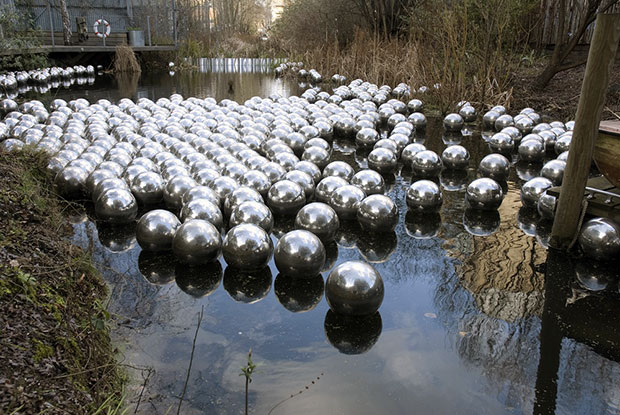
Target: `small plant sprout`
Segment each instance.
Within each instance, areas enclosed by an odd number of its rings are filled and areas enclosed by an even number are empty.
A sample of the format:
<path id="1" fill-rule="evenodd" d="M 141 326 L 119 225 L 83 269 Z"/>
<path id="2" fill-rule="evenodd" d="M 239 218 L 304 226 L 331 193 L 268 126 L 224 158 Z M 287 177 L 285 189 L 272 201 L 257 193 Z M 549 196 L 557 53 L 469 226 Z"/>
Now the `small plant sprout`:
<path id="1" fill-rule="evenodd" d="M 252 360 L 252 349 L 250 348 L 248 353 L 247 362 L 246 366 L 241 367 L 241 371 L 240 376 L 245 376 L 245 414 L 248 415 L 248 397 L 249 385 L 252 381 L 252 375 L 257 367 L 257 366 Z"/>

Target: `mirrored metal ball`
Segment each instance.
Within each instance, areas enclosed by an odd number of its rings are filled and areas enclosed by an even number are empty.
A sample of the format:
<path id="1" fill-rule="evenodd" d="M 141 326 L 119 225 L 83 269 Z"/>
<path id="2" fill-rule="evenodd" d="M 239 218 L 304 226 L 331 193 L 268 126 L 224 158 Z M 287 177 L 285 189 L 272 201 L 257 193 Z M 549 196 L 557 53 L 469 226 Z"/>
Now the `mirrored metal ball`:
<path id="1" fill-rule="evenodd" d="M 439 210 L 443 201 L 441 192 L 436 183 L 428 180 L 418 180 L 409 187 L 406 197 L 406 202 L 409 209 L 413 211 L 424 212 L 435 212 Z"/>
<path id="2" fill-rule="evenodd" d="M 449 169 L 453 169 L 457 170 L 464 169 L 468 168 L 470 156 L 468 150 L 464 147 L 460 145 L 453 145 L 448 147 L 442 152 L 441 159 L 445 167 Z"/>
<path id="3" fill-rule="evenodd" d="M 351 166 L 345 162 L 341 161 L 335 161 L 328 164 L 323 170 L 322 176 L 323 178 L 331 176 L 341 177 L 349 182 L 353 176 L 355 172 Z"/>
<path id="4" fill-rule="evenodd" d="M 245 223 L 236 226 L 229 230 L 224 239 L 222 246 L 222 251 L 224 258 L 228 265 L 243 270 L 260 269 L 266 266 L 271 258 L 273 250 L 273 244 L 271 239 L 264 229 L 255 224 Z"/>
<path id="5" fill-rule="evenodd" d="M 89 172 L 82 168 L 75 166 L 67 166 L 56 175 L 54 182 L 57 192 L 63 197 L 68 199 L 80 197 L 83 194 L 86 182 L 89 175 Z"/>
<path id="6" fill-rule="evenodd" d="M 301 278 L 314 276 L 320 273 L 326 259 L 326 252 L 323 244 L 319 238 L 311 232 L 304 230 L 294 230 L 281 237 L 276 245 L 274 252 L 274 259 L 276 266 L 281 273 Z"/>
<path id="7" fill-rule="evenodd" d="M 552 195 L 545 191 L 539 198 L 537 204 L 537 208 L 538 212 L 543 218 L 548 219 L 552 219 L 554 218 L 557 205 L 557 197 Z"/>
<path id="8" fill-rule="evenodd" d="M 331 196 L 334 190 L 350 183 L 340 177 L 331 176 L 323 179 L 318 183 L 315 189 L 315 199 L 320 202 L 329 203 L 331 199 Z"/>
<path id="9" fill-rule="evenodd" d="M 386 191 L 385 185 L 385 181 L 382 175 L 376 171 L 368 169 L 358 171 L 351 179 L 351 184 L 356 186 L 363 190 L 366 195 L 382 194 Z"/>
<path id="10" fill-rule="evenodd" d="M 303 207 L 297 214 L 295 220 L 295 228 L 305 230 L 311 232 L 324 242 L 332 241 L 334 238 L 340 226 L 340 221 L 334 209 L 330 206 L 324 203 L 314 202 Z"/>
<path id="11" fill-rule="evenodd" d="M 412 162 L 412 170 L 416 176 L 428 178 L 438 176 L 443 166 L 441 159 L 434 151 L 428 150 L 417 152 L 413 157 Z"/>
<path id="12" fill-rule="evenodd" d="M 545 163 L 541 171 L 541 176 L 546 178 L 550 180 L 556 187 L 562 184 L 563 177 L 566 165 L 566 161 L 556 160 L 551 160 Z"/>
<path id="13" fill-rule="evenodd" d="M 341 264 L 334 268 L 330 273 L 327 279 L 325 287 L 325 293 L 326 299 L 331 309 L 338 314 L 351 315 L 369 315 L 377 312 L 383 300 L 384 294 L 384 285 L 380 274 L 370 265 L 366 263 L 358 261 L 349 261 Z"/>
<path id="14" fill-rule="evenodd" d="M 176 210 L 180 209 L 182 206 L 182 200 L 184 193 L 193 187 L 197 184 L 190 176 L 175 176 L 168 181 L 163 192 L 163 198 L 165 203 L 168 208 Z"/>
<path id="15" fill-rule="evenodd" d="M 113 223 L 129 223 L 135 220 L 138 208 L 137 202 L 134 196 L 129 190 L 122 188 L 114 188 L 106 191 L 99 196 L 95 204 L 95 210 L 98 218 L 101 220 Z"/>
<path id="16" fill-rule="evenodd" d="M 504 181 L 507 179 L 510 172 L 510 161 L 504 156 L 500 154 L 494 153 L 486 156 L 482 159 L 479 165 L 479 170 L 482 176 L 491 178 L 498 181 Z"/>
<path id="17" fill-rule="evenodd" d="M 526 182 L 521 188 L 520 195 L 522 203 L 525 206 L 533 208 L 537 208 L 538 200 L 546 190 L 552 187 L 553 183 L 549 179 L 542 177 L 536 177 Z"/>
<path id="18" fill-rule="evenodd" d="M 586 222 L 581 229 L 579 236 L 579 244 L 584 253 L 588 256 L 594 259 L 604 261 L 617 261 L 620 254 L 620 226 L 609 218 L 595 218 Z"/>
<path id="19" fill-rule="evenodd" d="M 179 215 L 182 222 L 184 222 L 195 219 L 205 220 L 214 225 L 217 229 L 222 230 L 224 227 L 224 220 L 223 215 L 219 207 L 214 204 L 212 200 L 208 199 L 195 198 L 183 205 Z"/>
<path id="20" fill-rule="evenodd" d="M 174 235 L 177 229 L 181 224 L 177 216 L 169 211 L 161 209 L 157 209 L 146 213 L 139 220 L 136 229 L 136 238 L 138 243 L 144 251 L 164 251 L 172 249 L 172 243 Z"/>
<path id="21" fill-rule="evenodd" d="M 243 223 L 251 223 L 259 226 L 268 233 L 272 231 L 274 223 L 274 218 L 270 209 L 262 203 L 254 201 L 247 201 L 235 206 L 230 216 L 229 225 L 231 228 Z"/>
<path id="22" fill-rule="evenodd" d="M 130 187 L 132 192 L 139 203 L 146 205 L 156 204 L 162 201 L 163 197 L 164 183 L 162 178 L 158 173 L 151 171 L 146 171 L 137 175 L 133 180 Z"/>
<path id="23" fill-rule="evenodd" d="M 304 190 L 295 182 L 288 180 L 280 180 L 272 185 L 267 194 L 267 204 L 274 214 L 278 215 L 287 216 L 295 215 L 300 208 L 305 204 L 306 200 Z"/>
<path id="24" fill-rule="evenodd" d="M 399 214 L 398 208 L 394 202 L 387 196 L 376 194 L 367 197 L 359 204 L 356 215 L 362 229 L 373 232 L 388 233 L 393 232 L 398 222 Z"/>
<path id="25" fill-rule="evenodd" d="M 481 178 L 473 181 L 467 188 L 465 198 L 467 203 L 470 208 L 480 210 L 496 210 L 501 204 L 503 200 L 503 192 L 501 186 L 494 180 L 490 178 Z"/>
<path id="26" fill-rule="evenodd" d="M 378 147 L 374 149 L 369 153 L 368 158 L 368 166 L 372 169 L 378 171 L 379 173 L 386 174 L 393 172 L 396 169 L 398 161 L 396 154 L 392 150 L 385 148 Z"/>
<path id="27" fill-rule="evenodd" d="M 500 131 L 504 128 L 515 125 L 514 124 L 514 122 L 513 117 L 507 114 L 502 114 L 504 115 L 501 115 L 495 120 L 494 125 L 496 131 Z"/>
<path id="28" fill-rule="evenodd" d="M 451 113 L 445 116 L 443 121 L 443 125 L 446 131 L 461 131 L 464 125 L 464 120 L 462 116 L 456 113 Z"/>
<path id="29" fill-rule="evenodd" d="M 183 223 L 177 230 L 173 238 L 172 247 L 173 252 L 180 261 L 190 264 L 201 264 L 216 260 L 220 254 L 221 242 L 221 237 L 220 232 L 214 225 L 207 221 L 199 219 L 193 219 Z"/>
<path id="30" fill-rule="evenodd" d="M 358 206 L 366 196 L 363 190 L 356 186 L 352 185 L 345 185 L 334 190 L 331 194 L 330 201 L 330 205 L 336 212 L 341 220 L 348 220 L 356 218 Z"/>
<path id="31" fill-rule="evenodd" d="M 520 159 L 526 162 L 537 162 L 542 161 L 545 155 L 545 148 L 544 144 L 542 140 L 528 139 L 523 139 L 519 145 L 518 152 Z"/>

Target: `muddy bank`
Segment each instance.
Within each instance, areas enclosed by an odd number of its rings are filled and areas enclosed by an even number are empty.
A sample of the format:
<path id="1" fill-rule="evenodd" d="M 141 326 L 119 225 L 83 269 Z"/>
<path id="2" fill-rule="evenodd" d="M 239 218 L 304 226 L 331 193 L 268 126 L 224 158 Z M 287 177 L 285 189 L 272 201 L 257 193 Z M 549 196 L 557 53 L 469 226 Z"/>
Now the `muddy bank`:
<path id="1" fill-rule="evenodd" d="M 121 398 L 122 378 L 108 334 L 107 322 L 109 316 L 105 308 L 106 286 L 96 270 L 91 265 L 89 253 L 71 245 L 68 239 L 72 231 L 71 226 L 64 220 L 63 212 L 75 208 L 59 201 L 51 191 L 50 178 L 44 173 L 45 160 L 41 155 L 23 154 L 0 154 L 0 338 L 0 413 L 16 414 L 55 413 L 87 414 L 102 409 L 104 413 L 113 413 Z"/>

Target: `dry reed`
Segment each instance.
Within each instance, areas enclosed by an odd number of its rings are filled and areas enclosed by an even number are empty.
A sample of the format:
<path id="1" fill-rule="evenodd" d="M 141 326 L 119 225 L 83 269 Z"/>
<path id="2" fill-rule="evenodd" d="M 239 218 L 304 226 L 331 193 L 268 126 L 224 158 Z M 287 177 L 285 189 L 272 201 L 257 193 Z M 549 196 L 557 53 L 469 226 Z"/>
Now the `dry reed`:
<path id="1" fill-rule="evenodd" d="M 127 45 L 117 45 L 115 49 L 114 66 L 114 72 L 119 73 L 126 72 L 137 73 L 141 73 L 141 69 L 140 65 L 132 48 Z"/>

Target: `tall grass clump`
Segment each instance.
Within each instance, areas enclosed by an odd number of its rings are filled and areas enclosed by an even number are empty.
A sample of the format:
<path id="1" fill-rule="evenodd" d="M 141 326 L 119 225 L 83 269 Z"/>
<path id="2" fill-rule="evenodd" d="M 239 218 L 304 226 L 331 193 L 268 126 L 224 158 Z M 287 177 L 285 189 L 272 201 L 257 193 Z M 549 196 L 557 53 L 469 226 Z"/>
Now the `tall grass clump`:
<path id="1" fill-rule="evenodd" d="M 115 49 L 114 66 L 114 72 L 119 73 L 125 72 L 136 73 L 141 73 L 141 68 L 136 56 L 132 48 L 127 45 L 117 45 Z"/>
<path id="2" fill-rule="evenodd" d="M 338 73 L 346 76 L 350 79 L 361 78 L 372 83 L 394 85 L 404 82 L 416 90 L 423 85 L 429 87 L 425 101 L 443 112 L 451 111 L 457 102 L 465 99 L 479 106 L 495 103 L 510 104 L 513 75 L 523 56 L 529 51 L 528 41 L 532 19 L 528 17 L 536 12 L 536 0 L 465 0 L 458 2 L 443 0 L 428 0 L 410 1 L 411 5 L 403 19 L 408 20 L 395 32 L 382 31 L 360 18 L 361 13 L 357 7 L 366 0 L 344 0 L 340 3 L 326 0 L 298 0 L 285 9 L 283 16 L 277 23 L 274 32 L 280 46 L 291 57 L 315 68 L 325 76 Z"/>

